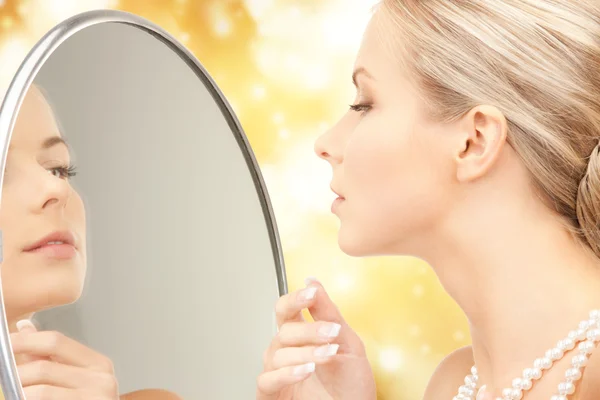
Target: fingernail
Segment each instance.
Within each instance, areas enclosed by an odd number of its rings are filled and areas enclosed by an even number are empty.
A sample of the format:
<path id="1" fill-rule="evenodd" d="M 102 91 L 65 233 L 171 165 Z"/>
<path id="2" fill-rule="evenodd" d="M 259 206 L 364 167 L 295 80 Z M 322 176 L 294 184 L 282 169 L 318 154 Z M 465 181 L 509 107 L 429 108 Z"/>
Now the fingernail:
<path id="1" fill-rule="evenodd" d="M 319 347 L 314 352 L 315 356 L 324 358 L 333 356 L 333 355 L 337 354 L 339 348 L 339 344 L 329 344 L 331 345 L 327 345 Z"/>
<path id="2" fill-rule="evenodd" d="M 35 326 L 32 322 L 31 320 L 26 319 L 22 320 L 21 320 L 16 323 L 17 330 L 20 332 L 27 331 L 35 331 L 37 330 Z"/>
<path id="3" fill-rule="evenodd" d="M 297 367 L 294 369 L 293 374 L 297 376 L 309 374 L 315 371 L 315 363 L 309 363 Z"/>
<path id="4" fill-rule="evenodd" d="M 333 323 L 334 324 L 329 324 L 321 327 L 318 331 L 319 335 L 326 338 L 334 338 L 338 336 L 340 332 L 341 328 L 341 325 Z"/>
<path id="5" fill-rule="evenodd" d="M 307 277 L 304 282 L 305 282 L 305 285 L 308 286 L 313 283 L 317 283 L 319 282 L 317 278 L 315 277 Z"/>
<path id="6" fill-rule="evenodd" d="M 312 300 L 315 296 L 317 291 L 317 287 L 309 287 L 311 288 L 307 288 L 300 292 L 299 296 L 301 301 L 307 301 Z"/>

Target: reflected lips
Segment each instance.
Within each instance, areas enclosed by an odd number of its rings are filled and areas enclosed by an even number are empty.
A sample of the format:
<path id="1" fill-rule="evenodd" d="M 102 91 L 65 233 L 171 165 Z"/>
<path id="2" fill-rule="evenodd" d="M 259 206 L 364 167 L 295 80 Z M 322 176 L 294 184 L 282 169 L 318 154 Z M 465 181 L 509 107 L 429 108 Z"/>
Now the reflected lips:
<path id="1" fill-rule="evenodd" d="M 331 208 L 332 213 L 335 213 L 340 204 L 345 200 L 343 197 L 337 197 L 333 202 Z"/>
<path id="2" fill-rule="evenodd" d="M 62 232 L 55 232 L 49 235 L 48 235 L 29 246 L 24 249 L 25 252 L 39 254 L 51 258 L 62 260 L 71 259 L 76 255 L 75 239 L 73 233 L 66 231 Z"/>
<path id="3" fill-rule="evenodd" d="M 340 204 L 345 200 L 345 198 L 337 193 L 333 188 L 332 186 L 331 189 L 338 197 L 333 201 L 331 208 L 331 212 L 334 213 L 335 213 Z"/>

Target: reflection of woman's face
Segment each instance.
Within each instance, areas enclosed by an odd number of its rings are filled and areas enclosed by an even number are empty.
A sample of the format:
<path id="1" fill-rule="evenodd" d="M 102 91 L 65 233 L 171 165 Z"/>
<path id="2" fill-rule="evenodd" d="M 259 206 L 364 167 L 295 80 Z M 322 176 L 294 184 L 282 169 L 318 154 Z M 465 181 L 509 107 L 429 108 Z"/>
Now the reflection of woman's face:
<path id="1" fill-rule="evenodd" d="M 8 319 L 20 318 L 44 309 L 73 302 L 80 296 L 84 280 L 86 260 L 85 245 L 85 210 L 81 198 L 68 182 L 72 172 L 69 150 L 61 138 L 52 110 L 39 90 L 33 85 L 27 95 L 21 108 L 14 128 L 7 158 L 0 208 L 0 228 L 3 234 L 3 261 L 1 267 L 2 286 Z"/>

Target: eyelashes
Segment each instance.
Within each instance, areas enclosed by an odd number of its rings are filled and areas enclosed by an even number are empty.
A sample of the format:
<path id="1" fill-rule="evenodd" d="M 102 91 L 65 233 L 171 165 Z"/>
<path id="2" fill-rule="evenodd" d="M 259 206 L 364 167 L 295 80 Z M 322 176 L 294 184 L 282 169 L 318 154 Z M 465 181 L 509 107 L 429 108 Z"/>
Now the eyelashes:
<path id="1" fill-rule="evenodd" d="M 60 179 L 65 179 L 67 180 L 77 175 L 77 170 L 75 166 L 71 164 L 72 165 L 61 166 L 52 168 L 48 171 L 50 172 L 55 176 Z"/>
<path id="2" fill-rule="evenodd" d="M 371 109 L 372 106 L 368 104 L 362 104 L 358 103 L 360 104 L 354 104 L 349 106 L 351 110 L 355 112 L 359 112 L 363 114 L 367 112 Z"/>

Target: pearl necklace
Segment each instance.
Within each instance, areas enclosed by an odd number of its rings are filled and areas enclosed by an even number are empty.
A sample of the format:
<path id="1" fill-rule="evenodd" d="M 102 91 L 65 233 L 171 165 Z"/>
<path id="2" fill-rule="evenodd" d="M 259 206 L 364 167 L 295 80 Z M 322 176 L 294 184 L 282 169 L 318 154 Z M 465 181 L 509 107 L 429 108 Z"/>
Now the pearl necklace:
<path id="1" fill-rule="evenodd" d="M 531 389 L 533 382 L 540 379 L 544 371 L 550 369 L 556 361 L 561 360 L 568 351 L 572 350 L 578 345 L 577 354 L 572 358 L 571 367 L 566 371 L 564 380 L 558 386 L 558 394 L 552 396 L 551 400 L 567 400 L 567 396 L 575 392 L 575 384 L 582 376 L 582 368 L 587 364 L 588 358 L 600 340 L 600 309 L 589 312 L 589 318 L 581 322 L 576 330 L 571 331 L 565 339 L 558 341 L 557 345 L 546 352 L 544 357 L 536 359 L 532 368 L 526 368 L 523 372 L 522 377 L 514 379 L 511 388 L 507 388 L 502 391 L 502 397 L 497 397 L 496 400 L 520 400 L 526 391 Z M 460 386 L 458 393 L 452 400 L 475 400 L 478 377 L 477 367 L 473 366 L 470 374 L 464 380 L 464 385 Z"/>

